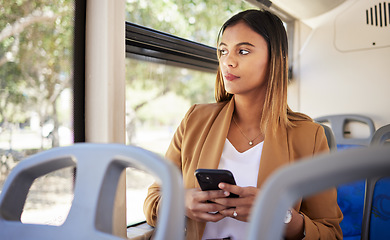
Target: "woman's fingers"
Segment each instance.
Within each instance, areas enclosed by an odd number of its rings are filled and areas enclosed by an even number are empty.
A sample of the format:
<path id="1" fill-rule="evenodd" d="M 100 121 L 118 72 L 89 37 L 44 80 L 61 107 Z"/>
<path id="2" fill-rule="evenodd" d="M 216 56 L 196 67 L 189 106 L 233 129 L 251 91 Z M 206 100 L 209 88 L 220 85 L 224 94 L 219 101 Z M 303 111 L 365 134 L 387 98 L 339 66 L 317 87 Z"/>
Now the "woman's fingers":
<path id="1" fill-rule="evenodd" d="M 220 198 L 213 200 L 217 203 L 228 207 L 228 208 L 220 211 L 221 214 L 228 217 L 232 217 L 239 220 L 244 221 L 248 221 L 251 210 L 256 197 L 260 189 L 253 187 L 241 187 L 234 185 L 222 183 L 218 186 L 225 191 L 239 195 L 239 198 Z"/>
<path id="2" fill-rule="evenodd" d="M 256 187 L 241 187 L 225 183 L 222 183 L 218 186 L 223 190 L 202 191 L 199 189 L 188 189 L 186 192 L 186 215 L 190 218 L 199 221 L 210 221 L 215 222 L 220 220 L 225 217 L 232 217 L 242 221 L 248 221 L 251 210 L 255 199 L 259 191 Z M 230 198 L 226 197 L 233 193 L 240 196 L 237 198 Z"/>
<path id="3" fill-rule="evenodd" d="M 212 222 L 218 221 L 226 217 L 218 212 L 226 208 L 225 206 L 215 203 L 209 201 L 216 199 L 226 197 L 226 193 L 222 190 L 214 191 L 202 191 L 199 189 L 188 189 L 186 192 L 185 204 L 187 217 L 199 221 L 214 221 Z"/>
<path id="4" fill-rule="evenodd" d="M 237 208 L 230 208 L 223 210 L 222 209 L 219 213 L 225 217 L 229 217 L 234 218 L 238 220 L 246 222 L 250 220 L 249 219 L 251 211 L 250 212 L 251 208 L 249 207 L 241 207 Z"/>

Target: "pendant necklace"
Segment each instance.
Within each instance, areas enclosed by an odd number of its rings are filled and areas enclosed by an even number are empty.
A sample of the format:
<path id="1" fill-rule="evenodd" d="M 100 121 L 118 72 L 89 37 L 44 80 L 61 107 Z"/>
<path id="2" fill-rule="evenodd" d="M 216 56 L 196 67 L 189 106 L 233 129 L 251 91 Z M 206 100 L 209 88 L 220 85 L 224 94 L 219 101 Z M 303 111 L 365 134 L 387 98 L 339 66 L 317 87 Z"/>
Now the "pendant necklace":
<path id="1" fill-rule="evenodd" d="M 253 145 L 253 141 L 258 138 L 261 134 L 261 132 L 254 138 L 251 140 L 246 136 L 239 126 L 235 120 L 234 116 L 232 117 L 233 121 L 243 136 L 250 142 L 247 143 L 251 146 Z"/>

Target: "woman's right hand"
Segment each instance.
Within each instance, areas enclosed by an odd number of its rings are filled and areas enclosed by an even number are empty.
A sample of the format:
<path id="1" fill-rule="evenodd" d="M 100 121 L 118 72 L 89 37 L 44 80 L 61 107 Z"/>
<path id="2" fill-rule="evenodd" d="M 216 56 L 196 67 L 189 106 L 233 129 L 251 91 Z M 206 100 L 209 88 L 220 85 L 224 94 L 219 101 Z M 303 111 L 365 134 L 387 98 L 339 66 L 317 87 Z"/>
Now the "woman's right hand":
<path id="1" fill-rule="evenodd" d="M 229 195 L 229 193 L 222 190 L 201 191 L 201 190 L 197 188 L 187 189 L 185 195 L 185 200 L 186 216 L 194 220 L 199 221 L 208 222 L 208 221 L 212 222 L 216 222 L 225 217 L 218 212 L 225 209 L 228 207 L 215 203 L 206 202 L 211 200 L 219 198 L 223 198 Z"/>

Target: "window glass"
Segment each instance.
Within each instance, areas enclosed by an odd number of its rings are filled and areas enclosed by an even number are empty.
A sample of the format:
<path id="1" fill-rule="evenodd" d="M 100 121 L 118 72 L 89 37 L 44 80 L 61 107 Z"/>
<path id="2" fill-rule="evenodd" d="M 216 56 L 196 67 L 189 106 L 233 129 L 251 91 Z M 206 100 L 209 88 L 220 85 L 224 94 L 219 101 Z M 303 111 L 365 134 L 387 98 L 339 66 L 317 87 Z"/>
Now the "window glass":
<path id="1" fill-rule="evenodd" d="M 126 5 L 126 20 L 131 22 L 137 24 L 151 28 L 197 42 L 212 46 L 216 46 L 216 37 L 219 30 L 223 23 L 234 14 L 242 10 L 256 7 L 245 1 L 233 0 L 226 0 L 222 1 L 218 0 L 156 0 L 127 0 Z"/>
<path id="2" fill-rule="evenodd" d="M 64 223 L 69 212 L 73 199 L 73 181 L 74 183 L 73 174 L 73 168 L 63 168 L 65 169 L 58 170 L 37 178 L 33 183 L 28 194 L 21 218 L 23 223 L 42 224 L 58 226 Z"/>
<path id="3" fill-rule="evenodd" d="M 53 147 L 69 145 L 73 142 L 72 115 L 72 91 L 73 41 L 74 0 L 19 0 L 17 1 L 1 1 L 0 8 L 0 193 L 3 187 L 4 182 L 13 167 L 30 155 Z M 35 182 L 32 187 L 22 215 L 22 222 L 59 225 L 66 218 L 67 210 L 63 208 L 64 204 L 70 206 L 72 198 L 73 169 L 65 169 L 58 173 L 50 174 Z M 44 209 L 48 210 L 42 215 Z"/>
<path id="4" fill-rule="evenodd" d="M 126 168 L 126 195 L 127 203 L 126 207 L 127 213 L 127 226 L 132 226 L 130 225 L 136 224 L 145 220 L 145 217 L 143 211 L 143 203 L 147 194 L 147 189 L 155 180 L 152 174 L 139 170 L 135 168 Z"/>
<path id="5" fill-rule="evenodd" d="M 191 105 L 195 103 L 205 103 L 214 101 L 214 93 L 215 73 L 202 72 L 185 68 L 175 67 L 151 61 L 150 62 L 131 59 L 126 60 L 127 75 L 126 79 L 127 83 L 126 88 L 126 104 L 127 144 L 135 145 L 159 154 L 163 156 L 179 123 Z M 154 180 L 153 176 L 147 173 L 133 169 L 127 169 L 127 220 L 128 226 L 144 220 L 145 218 L 142 211 L 145 198 L 147 193 L 147 189 Z"/>
<path id="6" fill-rule="evenodd" d="M 174 132 L 190 106 L 195 103 L 203 103 L 214 102 L 214 88 L 216 73 L 202 72 L 185 68 L 176 67 L 150 61 L 148 62 L 131 59 L 126 59 L 127 68 L 132 70 L 127 72 L 126 99 L 127 130 L 127 143 L 139 146 L 149 150 L 163 155 L 167 149 L 169 143 Z"/>

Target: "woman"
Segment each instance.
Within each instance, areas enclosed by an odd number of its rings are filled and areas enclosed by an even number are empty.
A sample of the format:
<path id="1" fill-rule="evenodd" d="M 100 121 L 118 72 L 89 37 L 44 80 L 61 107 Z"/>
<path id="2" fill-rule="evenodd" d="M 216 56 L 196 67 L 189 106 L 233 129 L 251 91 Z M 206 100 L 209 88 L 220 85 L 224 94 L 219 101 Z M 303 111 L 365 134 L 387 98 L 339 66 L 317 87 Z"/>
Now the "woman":
<path id="1" fill-rule="evenodd" d="M 186 239 L 239 239 L 245 235 L 252 206 L 257 195 L 261 193 L 261 187 L 267 177 L 282 166 L 312 155 L 328 151 L 327 141 L 322 127 L 311 120 L 308 116 L 291 111 L 287 104 L 288 65 L 287 60 L 287 37 L 283 24 L 279 18 L 267 11 L 255 10 L 247 10 L 232 17 L 222 27 L 219 35 L 218 46 L 219 67 L 215 89 L 217 103 L 196 105 L 192 106 L 183 119 L 175 134 L 166 154 L 166 158 L 174 162 L 182 172 L 186 190 L 185 203 L 187 220 Z M 331 239 L 343 239 L 339 224 L 342 219 L 342 214 L 337 204 L 336 191 L 333 189 L 299 201 L 291 210 L 290 219 L 285 232 L 285 239 Z M 223 190 L 201 191 L 194 175 L 194 171 L 199 168 L 219 169 L 230 169 L 236 178 L 237 185 L 223 184 L 218 185 Z M 155 226 L 160 202 L 159 186 L 155 184 L 150 187 L 144 206 L 144 212 L 150 225 Z M 226 198 L 230 193 L 238 194 L 240 198 Z"/>

